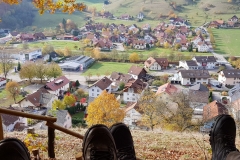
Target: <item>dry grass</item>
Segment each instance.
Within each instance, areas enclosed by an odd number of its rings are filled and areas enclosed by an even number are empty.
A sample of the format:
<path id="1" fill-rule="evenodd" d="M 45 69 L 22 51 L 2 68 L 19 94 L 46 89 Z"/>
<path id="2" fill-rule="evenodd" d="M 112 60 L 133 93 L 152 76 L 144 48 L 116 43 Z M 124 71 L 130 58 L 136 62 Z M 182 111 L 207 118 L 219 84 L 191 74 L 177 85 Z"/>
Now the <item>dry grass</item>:
<path id="1" fill-rule="evenodd" d="M 201 148 L 204 148 L 204 153 L 205 151 L 209 160 L 210 158 L 210 152 L 211 154 L 210 146 L 208 141 L 209 137 L 208 135 L 202 135 L 198 133 L 185 133 L 162 131 L 158 131 L 154 132 L 148 131 L 132 131 L 132 133 L 135 145 L 136 154 L 140 159 L 149 160 L 155 160 L 159 159 L 170 160 L 201 160 L 205 159 L 204 154 Z M 56 131 L 55 151 L 57 160 L 75 159 L 75 155 L 81 151 L 82 144 L 82 140 L 75 138 L 71 136 L 58 131 Z M 25 132 L 14 132 L 10 133 L 5 133 L 5 137 L 16 137 L 22 140 L 25 138 L 26 134 Z M 36 131 L 36 133 L 40 135 L 37 139 L 46 145 L 47 143 L 47 131 Z M 76 128 L 71 130 L 84 135 L 86 129 Z M 47 152 L 41 152 L 41 156 L 43 159 L 47 159 Z M 197 142 L 200 144 L 199 146 Z"/>

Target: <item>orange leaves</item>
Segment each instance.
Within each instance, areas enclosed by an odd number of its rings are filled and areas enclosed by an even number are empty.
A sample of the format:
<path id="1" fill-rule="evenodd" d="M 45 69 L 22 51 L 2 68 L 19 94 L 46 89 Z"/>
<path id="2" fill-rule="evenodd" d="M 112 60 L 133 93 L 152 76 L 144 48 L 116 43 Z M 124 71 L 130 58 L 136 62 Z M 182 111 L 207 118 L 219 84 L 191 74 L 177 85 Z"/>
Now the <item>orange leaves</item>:
<path id="1" fill-rule="evenodd" d="M 124 116 L 124 112 L 121 108 L 120 110 L 120 104 L 116 99 L 114 95 L 115 94 L 110 94 L 105 91 L 104 91 L 91 103 L 90 103 L 87 109 L 88 116 L 87 116 L 86 120 L 88 125 L 100 124 L 104 124 L 108 126 L 110 126 L 115 123 L 120 122 L 123 120 Z"/>
<path id="2" fill-rule="evenodd" d="M 76 3 L 76 0 L 65 0 L 63 1 L 59 0 L 55 2 L 52 0 L 33 0 L 33 3 L 35 7 L 39 9 L 39 13 L 42 14 L 46 11 L 48 11 L 53 14 L 54 12 L 55 14 L 56 10 L 61 10 L 63 12 L 68 12 L 70 14 L 77 10 L 79 11 L 83 11 L 86 7 L 87 6 L 82 3 Z M 6 1 L 14 1 L 12 0 L 4 0 Z M 7 3 L 9 2 L 5 2 Z"/>

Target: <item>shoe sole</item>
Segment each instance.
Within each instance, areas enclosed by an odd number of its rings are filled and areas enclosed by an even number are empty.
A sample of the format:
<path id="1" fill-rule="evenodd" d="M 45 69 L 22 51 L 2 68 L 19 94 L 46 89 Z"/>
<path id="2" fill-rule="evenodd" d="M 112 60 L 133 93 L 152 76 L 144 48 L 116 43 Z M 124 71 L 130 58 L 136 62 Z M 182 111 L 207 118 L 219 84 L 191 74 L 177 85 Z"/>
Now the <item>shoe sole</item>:
<path id="1" fill-rule="evenodd" d="M 7 138 L 1 141 L 1 143 L 15 142 L 21 145 L 24 150 L 28 156 L 29 158 L 29 160 L 31 160 L 29 151 L 25 144 L 23 144 L 25 143 L 21 141 L 21 140 L 13 138 Z"/>
<path id="2" fill-rule="evenodd" d="M 85 134 L 83 140 L 82 147 L 83 157 L 84 157 L 83 145 L 84 146 L 85 146 L 86 140 L 89 134 L 92 129 L 100 127 L 104 127 L 104 128 L 108 129 L 105 125 L 99 124 L 91 126 Z M 85 159 L 83 159 L 83 160 L 84 160 Z"/>

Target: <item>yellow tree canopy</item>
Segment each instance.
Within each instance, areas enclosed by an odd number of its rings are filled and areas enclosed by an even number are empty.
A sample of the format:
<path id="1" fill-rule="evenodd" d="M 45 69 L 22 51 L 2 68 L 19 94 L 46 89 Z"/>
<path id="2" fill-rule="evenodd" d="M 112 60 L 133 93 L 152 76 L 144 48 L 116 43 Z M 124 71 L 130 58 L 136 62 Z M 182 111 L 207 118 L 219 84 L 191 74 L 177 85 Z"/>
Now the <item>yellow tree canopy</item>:
<path id="1" fill-rule="evenodd" d="M 67 106 L 71 106 L 75 104 L 76 100 L 75 96 L 71 94 L 67 94 L 69 95 L 65 95 L 63 101 L 63 103 Z"/>
<path id="2" fill-rule="evenodd" d="M 133 63 L 140 60 L 139 55 L 138 54 L 134 52 L 135 53 L 130 54 L 129 58 L 130 62 L 134 62 Z"/>
<path id="3" fill-rule="evenodd" d="M 116 99 L 114 95 L 115 94 L 109 94 L 108 92 L 104 91 L 103 91 L 94 101 L 90 103 L 87 109 L 88 117 L 87 115 L 86 121 L 88 125 L 103 124 L 107 126 L 110 126 L 114 124 L 114 123 L 121 122 L 124 118 L 125 115 L 123 110 L 121 109 L 120 108 L 120 104 Z"/>
<path id="4" fill-rule="evenodd" d="M 42 14 L 46 11 L 49 11 L 50 13 L 54 13 L 58 10 L 61 10 L 63 12 L 67 12 L 71 14 L 72 13 L 76 10 L 83 11 L 86 7 L 87 6 L 82 3 L 76 3 L 76 0 L 63 0 L 65 1 L 57 0 L 58 1 L 52 0 L 34 0 L 32 1 L 34 5 L 37 9 L 38 9 L 40 14 Z M 12 5 L 16 5 L 22 2 L 20 1 L 22 0 L 2 0 L 0 3 L 2 2 L 5 3 Z"/>

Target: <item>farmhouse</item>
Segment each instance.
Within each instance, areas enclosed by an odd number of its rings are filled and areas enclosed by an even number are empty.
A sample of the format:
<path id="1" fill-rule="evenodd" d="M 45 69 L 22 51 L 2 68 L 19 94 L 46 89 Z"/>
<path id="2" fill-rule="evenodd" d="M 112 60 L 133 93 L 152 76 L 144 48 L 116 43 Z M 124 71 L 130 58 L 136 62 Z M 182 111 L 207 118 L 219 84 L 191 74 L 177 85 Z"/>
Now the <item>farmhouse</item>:
<path id="1" fill-rule="evenodd" d="M 234 85 L 238 83 L 240 83 L 240 70 L 238 69 L 227 69 L 220 71 L 218 75 L 218 81 L 224 85 Z"/>
<path id="2" fill-rule="evenodd" d="M 139 106 L 137 102 L 128 102 L 126 106 L 125 113 L 125 117 L 123 121 L 127 126 L 136 126 L 136 124 L 140 119 L 141 121 L 142 116 L 140 111 L 139 110 Z"/>
<path id="3" fill-rule="evenodd" d="M 168 65 L 168 61 L 167 58 L 155 58 L 149 57 L 144 63 L 144 67 L 150 70 L 158 70 L 167 69 Z"/>
<path id="4" fill-rule="evenodd" d="M 210 75 L 208 71 L 206 70 L 181 70 L 179 71 L 179 75 L 180 83 L 183 85 L 194 85 L 200 83 L 204 84 L 208 84 L 209 82 Z"/>
<path id="5" fill-rule="evenodd" d="M 105 77 L 103 77 L 103 78 L 94 83 L 93 85 L 89 87 L 89 97 L 95 98 L 97 97 L 105 90 L 109 93 L 111 93 L 111 86 L 112 82 L 109 78 Z"/>

